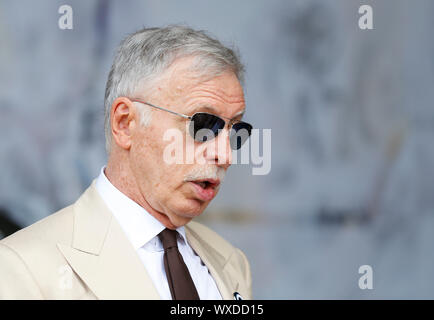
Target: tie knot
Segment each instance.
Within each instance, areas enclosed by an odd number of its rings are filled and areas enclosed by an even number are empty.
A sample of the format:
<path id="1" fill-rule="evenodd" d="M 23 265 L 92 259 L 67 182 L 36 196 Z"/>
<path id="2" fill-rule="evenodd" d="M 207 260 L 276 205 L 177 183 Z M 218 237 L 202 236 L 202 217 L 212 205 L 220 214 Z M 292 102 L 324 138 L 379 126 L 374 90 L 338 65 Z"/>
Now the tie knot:
<path id="1" fill-rule="evenodd" d="M 175 230 L 168 229 L 166 228 L 158 235 L 163 245 L 164 249 L 165 250 L 166 250 L 173 247 L 177 247 L 177 231 Z"/>

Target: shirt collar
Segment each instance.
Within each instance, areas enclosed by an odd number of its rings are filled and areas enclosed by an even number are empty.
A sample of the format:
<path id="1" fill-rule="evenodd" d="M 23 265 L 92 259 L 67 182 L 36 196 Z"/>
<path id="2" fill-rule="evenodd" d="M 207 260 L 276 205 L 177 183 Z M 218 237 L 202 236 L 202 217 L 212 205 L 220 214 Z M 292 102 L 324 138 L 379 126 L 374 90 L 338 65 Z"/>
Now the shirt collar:
<path id="1" fill-rule="evenodd" d="M 101 169 L 100 174 L 96 180 L 96 188 L 100 195 L 119 223 L 136 251 L 137 250 L 155 238 L 159 233 L 165 229 L 165 226 L 142 207 L 119 190 L 109 181 L 104 172 L 105 166 Z M 185 228 L 183 226 L 176 229 L 181 236 L 181 239 L 186 242 Z"/>

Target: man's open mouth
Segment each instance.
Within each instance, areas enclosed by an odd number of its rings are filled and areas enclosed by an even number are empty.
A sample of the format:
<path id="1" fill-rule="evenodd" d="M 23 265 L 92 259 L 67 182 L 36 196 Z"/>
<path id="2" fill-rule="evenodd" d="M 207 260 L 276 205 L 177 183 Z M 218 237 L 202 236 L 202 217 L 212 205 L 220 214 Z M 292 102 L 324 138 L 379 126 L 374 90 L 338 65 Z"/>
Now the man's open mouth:
<path id="1" fill-rule="evenodd" d="M 213 199 L 217 192 L 217 190 L 216 190 L 220 183 L 220 181 L 215 179 L 202 179 L 200 180 L 190 181 L 195 187 L 195 193 L 198 199 L 202 200 L 203 201 L 209 201 Z"/>
<path id="2" fill-rule="evenodd" d="M 212 188 L 213 189 L 217 188 L 217 186 L 221 183 L 217 180 L 211 179 L 207 180 L 192 181 L 192 182 L 199 185 L 200 186 L 204 189 Z"/>

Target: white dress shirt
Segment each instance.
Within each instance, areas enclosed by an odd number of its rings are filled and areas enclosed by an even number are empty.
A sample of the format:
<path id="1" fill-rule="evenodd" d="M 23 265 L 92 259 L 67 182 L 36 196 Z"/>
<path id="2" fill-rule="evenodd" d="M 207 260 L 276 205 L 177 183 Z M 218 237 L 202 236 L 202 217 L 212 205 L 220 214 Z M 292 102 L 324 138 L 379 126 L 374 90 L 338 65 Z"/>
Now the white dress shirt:
<path id="1" fill-rule="evenodd" d="M 145 210 L 145 209 L 118 190 L 106 177 L 104 171 L 105 167 L 103 167 L 96 181 L 96 188 L 102 198 L 115 217 L 139 256 L 162 299 L 168 300 L 172 299 L 166 276 L 163 259 L 164 255 L 163 245 L 157 235 L 166 227 Z M 184 226 L 176 229 L 178 233 L 177 241 L 179 250 L 188 268 L 201 300 L 215 299 L 220 301 L 222 298 L 220 293 L 213 278 L 199 256 L 195 253 L 187 241 Z"/>

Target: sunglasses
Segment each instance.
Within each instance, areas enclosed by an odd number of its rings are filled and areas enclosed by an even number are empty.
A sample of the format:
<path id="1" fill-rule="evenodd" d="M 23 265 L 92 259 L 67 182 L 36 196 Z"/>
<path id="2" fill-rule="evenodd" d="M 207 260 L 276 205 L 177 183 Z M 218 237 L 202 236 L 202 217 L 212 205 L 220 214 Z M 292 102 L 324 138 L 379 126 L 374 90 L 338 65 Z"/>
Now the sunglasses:
<path id="1" fill-rule="evenodd" d="M 226 121 L 220 117 L 213 114 L 202 112 L 198 112 L 190 116 L 157 106 L 147 102 L 136 99 L 129 99 L 133 102 L 141 103 L 182 117 L 190 120 L 189 132 L 195 141 L 204 142 L 214 139 L 226 125 Z M 231 149 L 236 150 L 240 149 L 241 147 L 247 140 L 251 134 L 252 126 L 248 123 L 241 121 L 235 121 L 227 118 L 229 121 L 230 132 L 229 137 Z"/>

